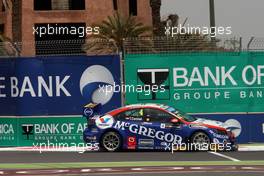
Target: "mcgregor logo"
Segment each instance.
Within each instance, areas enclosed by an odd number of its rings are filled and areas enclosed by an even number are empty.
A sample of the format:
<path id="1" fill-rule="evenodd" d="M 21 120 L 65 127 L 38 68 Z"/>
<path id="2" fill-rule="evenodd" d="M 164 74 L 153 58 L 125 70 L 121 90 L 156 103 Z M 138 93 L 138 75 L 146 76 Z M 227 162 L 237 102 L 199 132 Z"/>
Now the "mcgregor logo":
<path id="1" fill-rule="evenodd" d="M 89 67 L 83 72 L 83 73 L 80 80 L 80 90 L 83 97 L 85 98 L 87 102 L 97 103 L 101 103 L 103 105 L 109 102 L 114 94 L 113 90 L 112 92 L 105 93 L 99 88 L 113 86 L 114 84 L 114 80 L 113 76 L 109 70 L 103 66 L 99 65 L 94 65 Z"/>

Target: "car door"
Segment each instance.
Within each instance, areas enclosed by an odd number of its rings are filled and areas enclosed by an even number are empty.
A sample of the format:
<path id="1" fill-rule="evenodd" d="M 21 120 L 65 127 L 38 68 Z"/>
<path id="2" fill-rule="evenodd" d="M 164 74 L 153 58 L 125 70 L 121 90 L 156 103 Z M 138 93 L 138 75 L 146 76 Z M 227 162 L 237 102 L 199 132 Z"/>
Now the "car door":
<path id="1" fill-rule="evenodd" d="M 137 149 L 139 136 L 138 134 L 129 130 L 131 125 L 136 126 L 138 126 L 137 127 L 141 125 L 143 121 L 144 114 L 143 108 L 136 108 L 134 109 L 130 109 L 123 112 L 117 115 L 115 118 L 118 121 L 123 122 L 128 125 L 127 126 L 125 125 L 124 131 L 122 131 L 123 135 L 123 142 L 124 148 L 131 149 Z"/>
<path id="2" fill-rule="evenodd" d="M 182 129 L 184 124 L 180 122 L 182 121 L 178 121 L 177 123 L 173 123 L 172 119 L 178 119 L 166 111 L 154 108 L 145 108 L 144 111 L 143 125 L 147 127 L 148 128 L 154 128 L 156 132 L 157 133 L 161 135 L 155 135 L 155 148 L 158 149 L 162 149 L 167 148 L 173 144 L 171 143 L 177 142 L 181 142 L 182 140 L 182 136 L 184 136 Z"/>

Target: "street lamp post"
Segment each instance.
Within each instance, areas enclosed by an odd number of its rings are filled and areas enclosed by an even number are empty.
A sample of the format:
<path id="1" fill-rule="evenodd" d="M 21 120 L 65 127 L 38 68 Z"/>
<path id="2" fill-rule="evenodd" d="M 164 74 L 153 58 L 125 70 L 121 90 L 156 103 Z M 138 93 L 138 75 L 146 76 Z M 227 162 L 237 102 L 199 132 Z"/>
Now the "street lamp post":
<path id="1" fill-rule="evenodd" d="M 214 0 L 209 0 L 210 15 L 210 25 L 212 33 L 211 35 L 211 40 L 214 41 L 213 43 L 215 43 L 215 38 L 216 37 L 212 36 L 212 34 L 215 34 L 215 25 L 216 27 L 215 22 L 215 13 L 214 4 Z"/>

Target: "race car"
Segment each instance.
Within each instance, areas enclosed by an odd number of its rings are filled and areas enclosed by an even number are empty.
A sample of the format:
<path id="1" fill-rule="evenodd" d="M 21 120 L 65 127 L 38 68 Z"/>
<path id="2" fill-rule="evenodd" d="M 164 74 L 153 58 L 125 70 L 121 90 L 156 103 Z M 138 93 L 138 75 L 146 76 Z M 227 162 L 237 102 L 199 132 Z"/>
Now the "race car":
<path id="1" fill-rule="evenodd" d="M 137 104 L 125 106 L 114 110 L 102 115 L 97 114 L 101 106 L 90 104 L 84 108 L 84 115 L 87 119 L 88 123 L 86 128 L 83 133 L 83 138 L 86 143 L 97 143 L 101 149 L 112 152 L 124 149 L 137 150 L 141 149 L 162 150 L 226 150 L 232 151 L 237 149 L 234 134 L 226 128 L 225 124 L 219 121 L 212 120 L 193 117 L 173 107 L 160 104 Z"/>

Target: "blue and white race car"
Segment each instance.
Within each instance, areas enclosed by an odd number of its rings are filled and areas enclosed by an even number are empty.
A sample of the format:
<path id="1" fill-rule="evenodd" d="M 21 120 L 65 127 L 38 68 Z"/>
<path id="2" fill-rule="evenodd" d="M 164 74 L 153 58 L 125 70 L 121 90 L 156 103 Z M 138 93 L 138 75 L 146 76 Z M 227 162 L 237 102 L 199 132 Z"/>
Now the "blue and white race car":
<path id="1" fill-rule="evenodd" d="M 99 105 L 93 105 L 87 106 L 84 110 L 84 114 L 87 118 L 88 122 L 88 126 L 83 133 L 83 138 L 86 143 L 98 143 L 101 149 L 112 152 L 124 149 L 136 150 L 140 149 L 163 150 L 228 150 L 232 151 L 237 149 L 237 145 L 235 143 L 235 138 L 233 133 L 227 129 L 224 123 L 217 121 L 193 117 L 174 108 L 169 106 L 157 104 L 136 104 L 119 108 L 100 116 L 95 113 Z"/>

